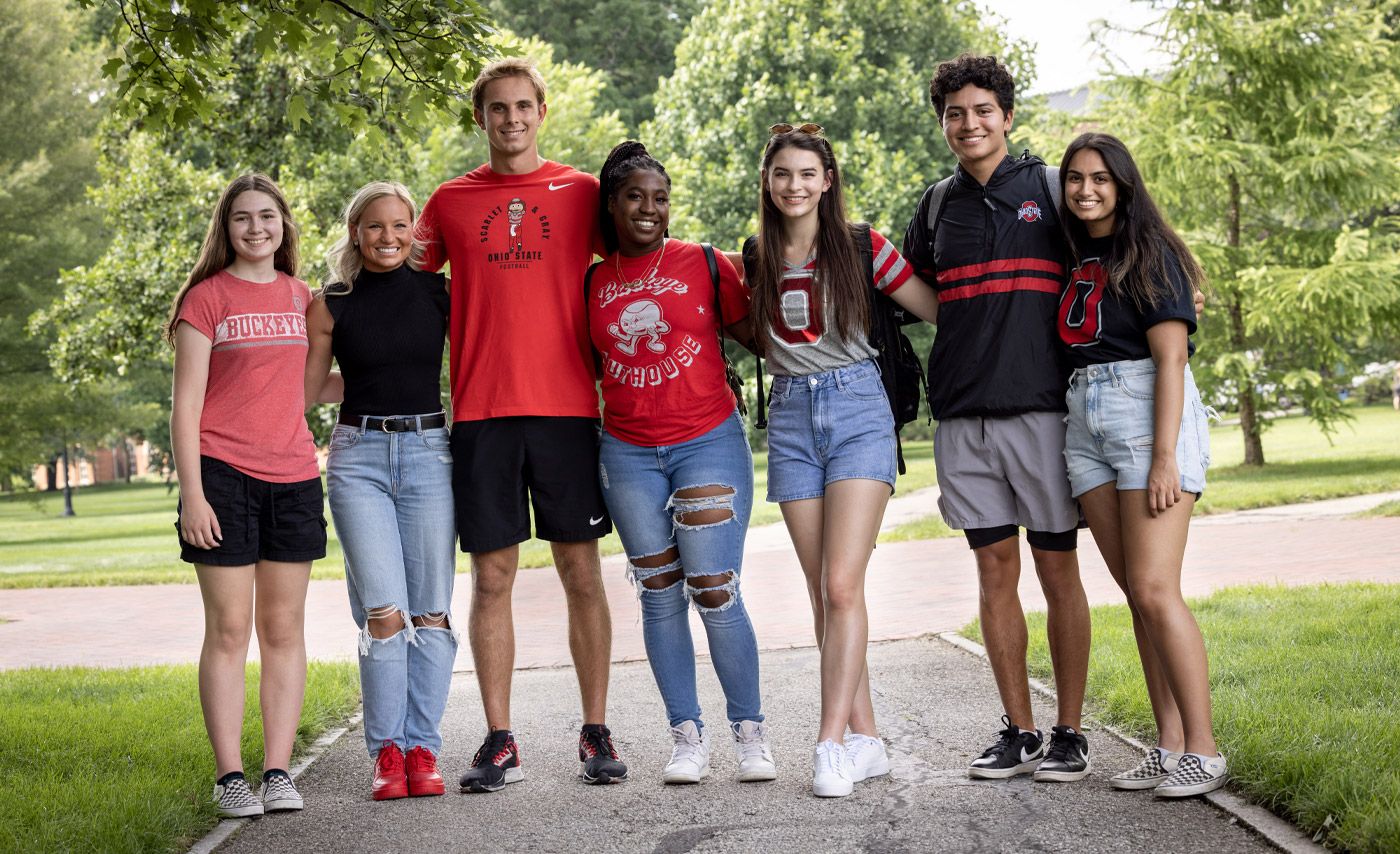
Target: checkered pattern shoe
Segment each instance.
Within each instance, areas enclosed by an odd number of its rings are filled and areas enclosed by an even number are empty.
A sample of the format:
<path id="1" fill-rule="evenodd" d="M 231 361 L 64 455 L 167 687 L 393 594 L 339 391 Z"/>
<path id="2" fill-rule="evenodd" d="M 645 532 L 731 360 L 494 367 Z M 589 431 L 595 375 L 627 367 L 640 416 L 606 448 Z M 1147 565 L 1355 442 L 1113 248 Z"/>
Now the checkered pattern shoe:
<path id="1" fill-rule="evenodd" d="M 287 773 L 279 769 L 265 772 L 261 793 L 264 812 L 299 810 L 303 809 L 303 799 Z"/>
<path id="2" fill-rule="evenodd" d="M 1138 790 L 1155 788 L 1164 781 L 1177 767 L 1182 754 L 1168 751 L 1160 747 L 1152 747 L 1146 754 L 1139 764 L 1134 768 L 1116 775 L 1110 779 L 1110 784 L 1115 788 L 1125 790 Z"/>
<path id="3" fill-rule="evenodd" d="M 213 797 L 218 814 L 225 817 L 236 818 L 258 816 L 264 814 L 264 805 L 252 792 L 243 774 L 239 772 L 230 772 L 219 779 L 214 786 Z"/>
<path id="4" fill-rule="evenodd" d="M 1154 789 L 1156 796 L 1167 798 L 1187 797 L 1207 793 L 1223 786 L 1227 776 L 1227 765 L 1225 757 L 1219 754 L 1213 757 L 1207 757 L 1199 754 L 1185 753 L 1181 757 L 1176 769 L 1170 773 L 1166 780 Z"/>

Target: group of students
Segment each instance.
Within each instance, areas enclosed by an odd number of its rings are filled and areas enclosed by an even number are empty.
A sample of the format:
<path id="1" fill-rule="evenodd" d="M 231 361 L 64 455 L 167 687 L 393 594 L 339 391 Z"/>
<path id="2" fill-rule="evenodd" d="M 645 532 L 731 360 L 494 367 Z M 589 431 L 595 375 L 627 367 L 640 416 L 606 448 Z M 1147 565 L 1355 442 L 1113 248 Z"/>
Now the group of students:
<path id="1" fill-rule="evenodd" d="M 958 170 L 926 193 L 898 250 L 886 236 L 846 217 L 840 166 L 819 124 L 775 124 L 761 159 L 759 231 L 742 257 L 668 237 L 671 183 L 664 166 L 635 141 L 616 146 L 597 178 L 540 157 L 535 138 L 547 111 L 544 82 L 528 59 L 488 64 L 472 87 L 474 117 L 488 140 L 490 162 L 437 188 L 420 213 L 402 184 L 374 181 L 352 197 L 319 294 L 298 280 L 297 232 L 283 194 L 261 174 L 237 178 L 219 200 L 196 267 L 174 301 L 166 332 L 176 349 L 172 435 L 180 481 L 180 556 L 195 565 L 206 609 L 199 692 L 216 765 L 216 808 L 233 817 L 303 806 L 287 769 L 305 687 L 304 602 L 311 561 L 326 555 L 321 485 L 304 407 L 339 401 L 326 475 L 358 638 L 373 799 L 443 794 L 440 727 L 459 639 L 452 604 L 455 535 L 473 564 L 469 633 L 488 733 L 459 782 L 462 792 L 493 792 L 524 777 L 509 710 L 515 639 L 510 600 L 522 540 L 549 540 L 569 609 L 569 640 L 581 691 L 580 774 L 587 783 L 622 782 L 629 774 L 606 725 L 611 628 L 596 542 L 616 524 L 641 607 L 645 645 L 673 740 L 663 781 L 694 784 L 711 773 L 711 734 L 700 711 L 688 610 L 698 611 L 719 682 L 741 782 L 776 778 L 762 706 L 757 640 L 739 587 L 754 478 L 737 383 L 722 350 L 726 335 L 765 357 L 771 377 L 767 500 L 778 503 L 806 579 L 821 662 L 820 719 L 813 755 L 813 794 L 836 798 L 891 769 L 870 698 L 864 577 L 898 467 L 896 429 L 870 335 L 875 290 L 937 329 L 929 370 L 941 512 L 976 554 L 984 635 L 1005 712 L 996 740 L 968 766 L 971 777 L 1074 781 L 1090 773 L 1088 742 L 1079 731 L 1089 646 L 1089 617 L 1075 550 L 1081 511 L 1130 606 L 1159 743 L 1112 784 L 1178 798 L 1221 786 L 1227 767 L 1212 738 L 1206 652 L 1178 583 L 1190 514 L 1209 460 L 1205 413 L 1188 367 L 1204 275 L 1187 248 L 1159 215 L 1126 148 L 1111 135 L 1088 132 L 1071 143 L 1058 170 L 1007 152 L 1015 83 L 996 58 L 965 55 L 939 65 L 929 95 Z M 1060 707 L 1048 741 L 1033 723 L 1025 667 L 1026 627 L 1017 592 L 1020 528 L 1025 528 L 1045 596 Z M 256 624 L 261 651 L 265 773 L 259 794 L 245 780 L 239 751 L 247 644 Z M 452 417 L 439 407 L 443 338 L 450 342 Z"/>

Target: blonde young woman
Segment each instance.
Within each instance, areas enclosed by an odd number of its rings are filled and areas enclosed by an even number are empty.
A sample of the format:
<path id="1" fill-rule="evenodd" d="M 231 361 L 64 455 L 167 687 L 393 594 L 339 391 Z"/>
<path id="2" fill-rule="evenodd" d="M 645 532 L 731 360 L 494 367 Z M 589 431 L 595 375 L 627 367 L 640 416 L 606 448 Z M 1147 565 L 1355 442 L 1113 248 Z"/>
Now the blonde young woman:
<path id="1" fill-rule="evenodd" d="M 331 439 L 327 473 L 330 508 L 344 552 L 352 615 L 360 628 L 359 660 L 364 701 L 364 731 L 369 755 L 376 760 L 370 794 L 375 801 L 444 793 L 444 782 L 436 765 L 442 741 L 439 731 L 458 643 L 450 612 L 455 569 L 455 530 L 447 420 L 441 404 L 439 381 L 449 305 L 445 276 L 415 269 L 422 250 L 412 239 L 416 207 L 403 185 L 379 180 L 360 189 L 346 206 L 345 233 L 328 254 L 332 282 L 317 296 L 308 313 L 309 355 L 304 376 L 308 401 L 325 381 L 334 355 L 344 379 L 344 397 Z"/>

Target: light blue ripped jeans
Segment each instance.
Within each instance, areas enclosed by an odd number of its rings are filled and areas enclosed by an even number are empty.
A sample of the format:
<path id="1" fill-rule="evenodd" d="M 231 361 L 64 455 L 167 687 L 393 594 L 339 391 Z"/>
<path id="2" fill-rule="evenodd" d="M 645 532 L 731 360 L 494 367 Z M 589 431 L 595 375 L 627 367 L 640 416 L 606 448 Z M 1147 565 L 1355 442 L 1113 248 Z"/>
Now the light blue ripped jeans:
<path id="1" fill-rule="evenodd" d="M 695 654 L 687 607 L 693 603 L 706 629 L 712 662 L 726 698 L 728 721 L 762 721 L 756 637 L 738 586 L 753 495 L 752 459 L 741 418 L 736 411 L 721 424 L 700 437 L 672 446 L 644 447 L 629 444 L 604 431 L 600 451 L 600 479 L 606 503 L 629 559 L 629 574 L 637 585 L 642 611 L 644 641 L 652 671 L 665 704 L 671 727 L 690 719 L 703 727 L 696 686 Z M 679 571 L 681 578 L 656 590 L 645 585 L 648 579 Z M 678 556 L 659 567 L 639 568 L 636 562 L 668 553 Z M 729 514 L 719 521 L 687 520 L 688 515 L 707 511 Z M 722 494 L 704 497 L 677 495 L 701 486 Z M 725 578 L 721 586 L 701 586 L 689 582 L 707 579 Z"/>
<path id="2" fill-rule="evenodd" d="M 444 712 L 459 640 L 450 613 L 455 571 L 455 524 L 447 428 L 389 433 L 338 424 L 332 434 L 327 470 L 328 496 L 336 531 L 344 553 L 348 591 L 353 619 L 359 627 L 359 658 L 364 710 L 364 734 L 370 755 L 375 757 L 385 741 L 392 741 L 405 752 L 419 745 L 438 755 L 441 748 L 440 722 Z M 382 618 L 398 613 L 405 628 L 385 640 L 370 636 L 368 618 Z M 414 616 L 442 623 L 442 627 L 413 625 Z"/>

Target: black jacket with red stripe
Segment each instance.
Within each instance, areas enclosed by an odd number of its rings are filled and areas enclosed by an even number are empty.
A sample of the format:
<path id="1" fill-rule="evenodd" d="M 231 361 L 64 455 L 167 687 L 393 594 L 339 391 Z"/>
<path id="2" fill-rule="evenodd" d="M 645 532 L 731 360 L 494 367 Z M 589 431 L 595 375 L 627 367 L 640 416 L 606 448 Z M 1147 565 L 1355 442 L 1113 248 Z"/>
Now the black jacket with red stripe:
<path id="1" fill-rule="evenodd" d="M 1056 334 L 1056 311 L 1066 272 L 1067 253 L 1054 205 L 1046 189 L 1043 161 L 1026 155 L 1016 160 L 1008 156 L 997 168 L 984 188 L 959 166 L 944 198 L 935 233 L 929 228 L 933 189 L 927 190 L 905 236 L 903 254 L 921 278 L 936 287 L 940 304 L 937 329 L 929 361 L 930 404 L 935 419 L 974 416 L 1004 416 L 1037 411 L 1066 411 L 1064 396 L 1069 370 Z"/>

